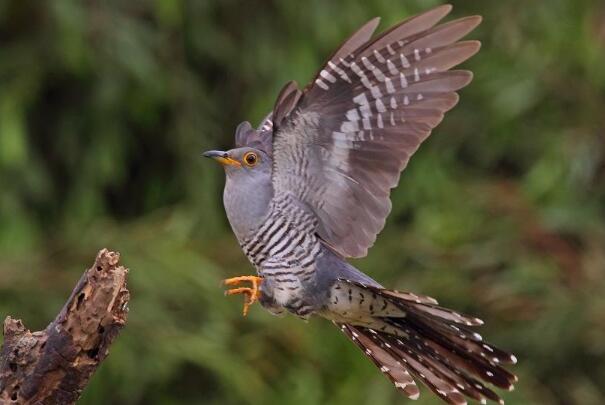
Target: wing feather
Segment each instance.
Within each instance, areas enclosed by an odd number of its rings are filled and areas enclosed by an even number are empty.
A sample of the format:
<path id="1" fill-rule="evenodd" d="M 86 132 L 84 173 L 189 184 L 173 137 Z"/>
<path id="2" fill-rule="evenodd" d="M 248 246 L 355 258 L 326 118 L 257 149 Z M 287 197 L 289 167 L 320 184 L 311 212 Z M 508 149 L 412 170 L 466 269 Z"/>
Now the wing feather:
<path id="1" fill-rule="evenodd" d="M 341 45 L 315 77 L 314 81 L 301 92 L 293 82 L 287 84 L 279 95 L 273 113 L 273 184 L 276 198 L 288 194 L 294 195 L 319 218 L 318 234 L 335 250 L 346 257 L 363 257 L 374 242 L 391 209 L 390 190 L 397 185 L 401 173 L 413 154 L 458 100 L 457 92 L 473 80 L 471 71 L 450 69 L 474 55 L 481 48 L 478 41 L 458 41 L 476 27 L 482 19 L 476 15 L 437 25 L 451 10 L 451 6 L 444 5 L 410 18 L 370 41 L 370 37 L 378 23 L 377 19 L 371 20 Z"/>

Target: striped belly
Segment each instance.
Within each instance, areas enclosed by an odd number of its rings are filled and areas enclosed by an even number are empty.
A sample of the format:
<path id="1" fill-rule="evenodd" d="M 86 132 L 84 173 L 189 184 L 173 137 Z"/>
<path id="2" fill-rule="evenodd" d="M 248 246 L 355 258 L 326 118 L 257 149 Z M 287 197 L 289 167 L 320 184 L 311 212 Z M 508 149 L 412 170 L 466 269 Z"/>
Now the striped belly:
<path id="1" fill-rule="evenodd" d="M 254 236 L 242 241 L 242 248 L 247 257 L 256 268 L 259 275 L 265 279 L 263 293 L 271 296 L 277 305 L 297 314 L 303 316 L 312 309 L 305 299 L 304 288 L 315 275 L 315 262 L 321 248 L 320 243 L 314 232 L 316 220 L 300 208 L 294 207 L 287 210 L 282 207 L 276 207 L 270 213 Z"/>

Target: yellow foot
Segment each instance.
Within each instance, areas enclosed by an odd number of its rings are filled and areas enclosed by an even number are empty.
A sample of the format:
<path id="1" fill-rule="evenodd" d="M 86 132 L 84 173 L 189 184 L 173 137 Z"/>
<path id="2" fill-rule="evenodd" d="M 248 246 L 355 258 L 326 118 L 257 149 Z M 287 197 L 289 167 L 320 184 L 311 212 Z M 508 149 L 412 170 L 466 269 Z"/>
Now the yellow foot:
<path id="1" fill-rule="evenodd" d="M 260 298 L 260 292 L 259 288 L 262 278 L 255 276 L 241 276 L 227 279 L 223 281 L 224 285 L 229 286 L 233 286 L 237 285 L 242 282 L 248 281 L 251 282 L 251 287 L 241 287 L 229 289 L 225 291 L 225 295 L 244 294 L 246 297 L 243 308 L 243 316 L 246 316 L 248 312 L 250 306 Z"/>

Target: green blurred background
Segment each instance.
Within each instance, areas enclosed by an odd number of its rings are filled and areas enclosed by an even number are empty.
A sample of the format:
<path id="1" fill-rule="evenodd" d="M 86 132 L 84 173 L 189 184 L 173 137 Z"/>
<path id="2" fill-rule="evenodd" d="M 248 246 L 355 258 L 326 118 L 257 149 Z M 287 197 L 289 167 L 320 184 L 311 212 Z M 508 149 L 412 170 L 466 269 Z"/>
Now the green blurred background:
<path id="1" fill-rule="evenodd" d="M 57 313 L 80 275 L 102 246 L 122 252 L 122 262 L 130 268 L 131 309 L 129 323 L 83 396 L 81 404 L 381 404 L 407 403 L 366 359 L 329 322 L 313 319 L 308 324 L 291 317 L 275 318 L 256 306 L 248 318 L 241 318 L 241 298 L 224 298 L 220 279 L 253 272 L 228 228 L 221 203 L 223 178 L 221 167 L 199 157 L 204 149 L 230 147 L 235 126 L 245 118 L 257 123 L 270 108 L 281 85 L 292 78 L 307 83 L 326 56 L 354 29 L 373 16 L 383 16 L 381 30 L 411 14 L 438 5 L 439 1 L 358 0 L 354 1 L 114 0 L 0 0 L 0 314 L 21 318 L 32 331 L 43 328 Z M 354 263 L 386 285 L 438 297 L 441 303 L 482 317 L 487 322 L 480 332 L 495 343 L 518 354 L 518 390 L 503 395 L 510 404 L 604 404 L 605 398 L 605 5 L 601 0 L 477 1 L 456 1 L 453 15 L 483 14 L 485 21 L 470 37 L 482 40 L 483 50 L 464 66 L 475 71 L 475 81 L 461 92 L 461 101 L 412 160 L 393 196 L 394 208 L 387 225 L 368 258 Z M 440 403 L 424 389 L 419 404 Z"/>

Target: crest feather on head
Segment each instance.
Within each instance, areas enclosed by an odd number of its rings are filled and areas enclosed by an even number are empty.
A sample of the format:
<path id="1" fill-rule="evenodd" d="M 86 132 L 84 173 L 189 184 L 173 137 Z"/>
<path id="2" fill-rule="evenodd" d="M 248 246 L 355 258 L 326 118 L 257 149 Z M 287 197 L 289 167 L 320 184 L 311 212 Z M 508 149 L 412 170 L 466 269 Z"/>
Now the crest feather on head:
<path id="1" fill-rule="evenodd" d="M 271 156 L 272 154 L 272 139 L 273 131 L 272 112 L 262 121 L 258 129 L 254 129 L 248 120 L 239 124 L 236 130 L 235 137 L 235 143 L 237 148 L 244 147 L 249 147 L 261 150 Z"/>

